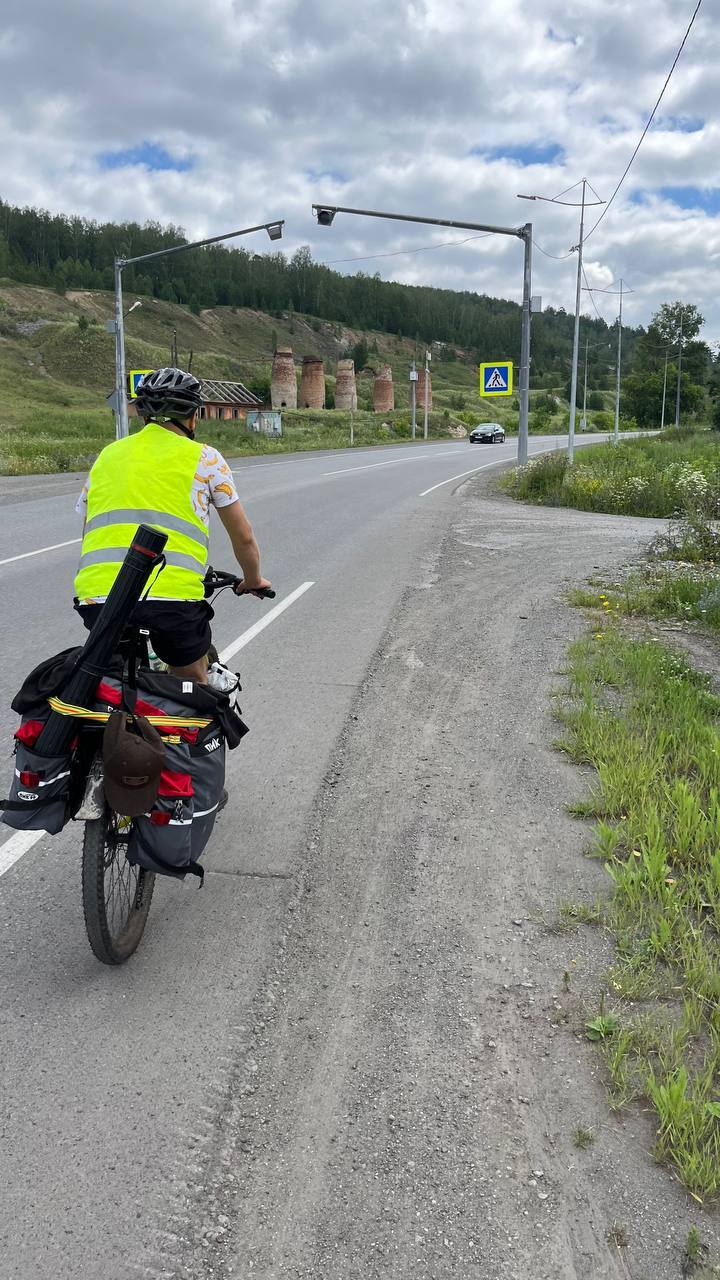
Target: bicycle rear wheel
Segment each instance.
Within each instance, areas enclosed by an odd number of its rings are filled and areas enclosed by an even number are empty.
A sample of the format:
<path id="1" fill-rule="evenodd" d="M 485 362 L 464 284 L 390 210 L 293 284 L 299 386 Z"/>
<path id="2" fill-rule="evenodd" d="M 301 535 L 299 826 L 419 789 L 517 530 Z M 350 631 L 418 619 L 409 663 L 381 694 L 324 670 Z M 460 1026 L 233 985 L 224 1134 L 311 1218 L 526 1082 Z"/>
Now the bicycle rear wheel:
<path id="1" fill-rule="evenodd" d="M 86 929 L 91 948 L 98 960 L 109 965 L 123 964 L 135 951 L 142 937 L 150 907 L 156 875 L 142 868 L 130 865 L 126 856 L 129 836 L 132 824 L 131 819 L 118 816 L 106 807 L 102 818 L 86 822 L 83 845 L 82 878 L 83 905 Z"/>

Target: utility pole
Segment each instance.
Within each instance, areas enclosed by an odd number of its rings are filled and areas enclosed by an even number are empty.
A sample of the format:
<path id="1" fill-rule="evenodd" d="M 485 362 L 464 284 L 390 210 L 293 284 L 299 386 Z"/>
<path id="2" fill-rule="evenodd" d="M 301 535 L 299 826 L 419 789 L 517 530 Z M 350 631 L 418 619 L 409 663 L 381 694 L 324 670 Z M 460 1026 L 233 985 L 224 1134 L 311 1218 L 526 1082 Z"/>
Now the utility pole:
<path id="1" fill-rule="evenodd" d="M 683 326 L 684 313 L 681 307 L 680 318 L 680 322 L 678 352 L 677 384 L 676 395 L 675 429 L 679 429 L 680 423 L 681 374 L 682 358 Z"/>
<path id="2" fill-rule="evenodd" d="M 572 248 L 578 252 L 572 367 L 568 443 L 568 462 L 573 463 L 574 453 L 575 426 L 577 405 L 577 386 L 579 342 L 580 308 L 583 267 L 584 215 L 587 206 L 604 204 L 587 179 L 584 178 L 574 185 L 582 187 L 580 223 L 578 244 Z M 577 202 L 569 202 L 560 198 L 575 188 L 571 187 L 556 197 L 550 198 L 538 195 L 527 195 L 519 194 L 518 198 L 534 200 L 544 200 L 548 202 L 578 208 Z M 597 198 L 593 203 L 586 200 L 586 189 L 588 185 Z"/>
<path id="3" fill-rule="evenodd" d="M 623 279 L 620 277 L 620 296 L 618 327 L 617 367 L 616 386 L 615 410 L 614 433 L 614 443 L 619 443 L 619 422 L 620 400 L 621 374 L 622 342 L 622 319 L 623 297 Z"/>
<path id="4" fill-rule="evenodd" d="M 661 423 L 661 431 L 664 430 L 665 422 L 666 395 L 667 387 L 668 358 L 669 353 L 667 349 L 665 354 L 664 371 L 663 389 L 662 400 Z"/>
<path id="5" fill-rule="evenodd" d="M 588 364 L 588 356 L 589 338 L 586 337 L 585 351 L 584 372 L 583 407 L 581 423 L 581 430 L 587 430 L 587 419 L 586 415 L 587 405 Z"/>
<path id="6" fill-rule="evenodd" d="M 412 437 L 413 442 L 416 438 L 416 390 L 418 378 L 415 361 L 413 361 L 410 377 L 411 405 Z"/>
<path id="7" fill-rule="evenodd" d="M 424 440 L 428 440 L 428 407 L 429 395 L 428 390 L 429 366 L 431 359 L 431 352 L 426 349 L 425 368 L 424 401 L 424 425 L 423 436 Z"/>
<path id="8" fill-rule="evenodd" d="M 582 264 L 584 229 L 584 221 L 586 190 L 586 179 L 583 177 L 579 239 L 577 250 L 578 255 L 577 268 L 576 295 L 573 346 L 569 424 L 568 449 L 568 462 L 573 463 L 575 432 L 579 338 L 580 308 L 582 281 Z"/>

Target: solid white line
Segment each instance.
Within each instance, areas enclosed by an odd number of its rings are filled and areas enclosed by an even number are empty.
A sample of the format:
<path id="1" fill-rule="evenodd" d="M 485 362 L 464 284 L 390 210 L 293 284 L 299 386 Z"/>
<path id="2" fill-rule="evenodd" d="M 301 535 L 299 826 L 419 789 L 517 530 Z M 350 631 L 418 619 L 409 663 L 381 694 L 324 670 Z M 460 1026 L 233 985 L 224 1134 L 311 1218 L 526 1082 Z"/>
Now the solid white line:
<path id="1" fill-rule="evenodd" d="M 26 558 L 78 543 L 83 540 L 80 538 L 75 538 L 67 541 L 40 548 L 34 551 L 27 552 L 0 560 L 0 565 L 6 564 Z"/>
<path id="2" fill-rule="evenodd" d="M 501 462 L 512 461 L 512 458 L 498 458 L 494 462 L 482 465 L 438 483 L 423 491 L 419 496 L 423 497 L 443 486 L 478 471 L 486 469 Z M 557 447 L 557 441 L 555 446 L 549 444 L 535 449 L 529 450 L 529 456 L 533 456 L 544 452 L 548 452 Z"/>
<path id="3" fill-rule="evenodd" d="M 311 580 L 301 585 L 280 602 L 259 620 L 221 651 L 219 655 L 221 662 L 225 663 L 259 634 L 309 589 L 315 584 Z"/>
<path id="4" fill-rule="evenodd" d="M 0 849 L 0 877 L 7 871 L 47 833 L 43 831 L 33 831 L 26 830 L 18 832 L 4 843 Z"/>
<path id="5" fill-rule="evenodd" d="M 492 466 L 497 464 L 501 461 L 507 461 L 507 459 L 497 459 L 494 463 L 490 463 L 479 466 L 442 481 L 434 485 L 422 492 L 419 496 L 423 497 L 439 488 L 452 482 L 481 470 L 487 469 Z"/>
<path id="6" fill-rule="evenodd" d="M 298 458 L 292 458 L 276 462 L 256 463 L 233 466 L 232 475 L 239 474 L 247 475 L 253 471 L 272 467 L 297 465 L 318 462 L 326 463 L 332 459 L 332 452 L 320 452 L 309 450 L 306 457 Z M 349 448 L 335 451 L 340 456 L 338 460 L 352 452 L 352 456 L 359 456 L 372 455 L 384 451 L 390 452 L 403 446 L 394 446 L 378 447 L 369 446 L 353 448 L 351 452 Z M 430 445 L 422 444 L 413 445 L 409 443 L 404 447 L 403 452 L 410 453 L 421 450 L 428 453 L 431 448 L 442 442 L 434 441 Z M 241 464 L 245 460 L 236 458 L 231 461 L 236 464 Z M 436 453 L 429 456 L 438 456 Z M 258 455 L 247 455 L 253 457 Z"/>
<path id="7" fill-rule="evenodd" d="M 428 454 L 425 458 L 416 456 L 409 458 L 401 458 L 374 464 L 366 464 L 322 473 L 322 477 L 336 475 L 362 470 L 373 469 L 386 466 L 424 460 L 432 460 L 444 456 L 457 455 L 457 448 L 439 453 Z"/>

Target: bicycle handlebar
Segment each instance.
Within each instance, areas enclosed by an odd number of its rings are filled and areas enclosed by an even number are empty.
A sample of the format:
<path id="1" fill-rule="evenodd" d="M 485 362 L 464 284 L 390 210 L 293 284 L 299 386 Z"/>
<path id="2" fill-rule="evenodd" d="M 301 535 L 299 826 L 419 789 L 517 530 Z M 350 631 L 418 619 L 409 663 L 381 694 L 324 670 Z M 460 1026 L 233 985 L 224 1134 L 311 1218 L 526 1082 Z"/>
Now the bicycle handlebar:
<path id="1" fill-rule="evenodd" d="M 221 570 L 208 567 L 204 580 L 204 593 L 206 598 L 210 597 L 213 593 L 222 588 L 231 587 L 236 595 L 247 594 L 253 594 L 259 598 L 274 599 L 277 593 L 271 588 L 262 588 L 255 591 L 247 591 L 243 589 L 243 579 L 237 575 Z"/>

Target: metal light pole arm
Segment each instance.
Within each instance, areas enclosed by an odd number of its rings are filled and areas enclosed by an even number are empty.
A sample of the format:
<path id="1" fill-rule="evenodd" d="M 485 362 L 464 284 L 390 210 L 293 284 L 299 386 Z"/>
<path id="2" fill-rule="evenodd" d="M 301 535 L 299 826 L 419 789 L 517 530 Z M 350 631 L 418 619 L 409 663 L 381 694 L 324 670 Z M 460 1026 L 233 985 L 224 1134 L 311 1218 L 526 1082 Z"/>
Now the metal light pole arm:
<path id="1" fill-rule="evenodd" d="M 179 245 L 145 254 L 132 257 L 119 259 L 123 267 L 129 265 L 159 257 L 203 247 L 261 230 L 268 230 L 272 227 L 284 227 L 284 220 L 278 220 L 266 223 L 197 241 Z"/>
<path id="2" fill-rule="evenodd" d="M 423 224 L 507 235 L 523 238 L 524 234 L 524 228 L 511 228 L 486 224 L 478 224 L 453 220 L 423 217 L 418 216 L 336 206 L 322 203 L 312 205 L 313 211 L 324 210 L 333 213 L 344 213 L 356 215 Z"/>

